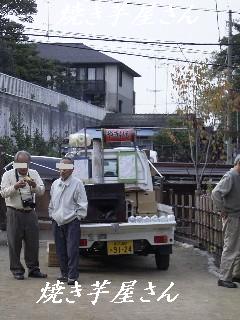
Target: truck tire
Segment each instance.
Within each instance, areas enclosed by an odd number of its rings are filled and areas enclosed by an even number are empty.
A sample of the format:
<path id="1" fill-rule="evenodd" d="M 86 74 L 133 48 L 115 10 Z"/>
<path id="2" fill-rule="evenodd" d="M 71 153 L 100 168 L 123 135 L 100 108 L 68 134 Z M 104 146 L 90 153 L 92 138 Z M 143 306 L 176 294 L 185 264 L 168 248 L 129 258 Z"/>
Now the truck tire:
<path id="1" fill-rule="evenodd" d="M 170 254 L 162 254 L 158 252 L 156 252 L 155 255 L 155 259 L 157 268 L 160 270 L 167 270 L 169 267 L 170 258 Z"/>

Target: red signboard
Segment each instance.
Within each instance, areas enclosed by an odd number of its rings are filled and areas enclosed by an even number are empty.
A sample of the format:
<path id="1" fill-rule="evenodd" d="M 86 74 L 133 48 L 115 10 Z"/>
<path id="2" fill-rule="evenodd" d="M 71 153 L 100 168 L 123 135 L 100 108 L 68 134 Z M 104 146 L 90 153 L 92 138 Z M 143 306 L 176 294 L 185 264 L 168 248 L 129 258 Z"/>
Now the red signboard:
<path id="1" fill-rule="evenodd" d="M 132 129 L 103 129 L 103 138 L 104 142 L 108 143 L 109 142 L 124 142 L 129 141 L 134 142 L 135 138 L 135 130 L 131 128 Z"/>

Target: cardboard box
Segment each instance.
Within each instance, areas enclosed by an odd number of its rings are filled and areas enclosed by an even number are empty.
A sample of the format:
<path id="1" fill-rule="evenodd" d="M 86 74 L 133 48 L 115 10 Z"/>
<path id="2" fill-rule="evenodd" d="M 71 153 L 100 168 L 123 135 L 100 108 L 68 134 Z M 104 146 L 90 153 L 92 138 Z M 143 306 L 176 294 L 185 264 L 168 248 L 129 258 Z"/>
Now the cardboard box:
<path id="1" fill-rule="evenodd" d="M 138 214 L 142 215 L 149 214 L 156 214 L 157 212 L 157 203 L 155 199 L 155 193 L 154 191 L 152 192 L 138 192 L 138 199 L 137 197 L 138 203 Z"/>
<path id="2" fill-rule="evenodd" d="M 56 253 L 56 247 L 54 242 L 48 242 L 47 245 L 47 261 L 48 267 L 58 267 L 59 265 L 58 259 Z"/>

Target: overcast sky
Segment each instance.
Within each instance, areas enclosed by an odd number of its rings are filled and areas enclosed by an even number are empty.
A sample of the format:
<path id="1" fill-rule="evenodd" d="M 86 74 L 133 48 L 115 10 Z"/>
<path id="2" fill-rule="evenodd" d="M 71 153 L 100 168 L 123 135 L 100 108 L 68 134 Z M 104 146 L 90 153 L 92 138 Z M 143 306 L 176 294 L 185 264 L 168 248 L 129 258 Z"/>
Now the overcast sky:
<path id="1" fill-rule="evenodd" d="M 238 11 L 232 15 L 234 20 L 240 20 L 240 0 L 186 0 L 182 1 L 170 0 L 79 0 L 37 0 L 38 12 L 32 24 L 26 26 L 43 30 L 50 29 L 50 35 L 73 36 L 90 36 L 102 35 L 109 38 L 123 38 L 144 41 L 163 41 L 206 43 L 218 43 L 218 38 L 228 34 L 228 29 L 226 23 L 228 19 L 228 10 Z M 54 38 L 30 37 L 36 41 L 63 42 L 81 42 L 94 48 L 110 51 L 125 52 L 134 54 L 162 58 L 166 59 L 155 59 L 105 52 L 104 53 L 121 61 L 140 74 L 142 78 L 135 78 L 136 104 L 136 113 L 173 113 L 176 106 L 172 97 L 171 79 L 170 75 L 175 65 L 180 64 L 175 61 L 168 61 L 167 58 L 171 58 L 192 61 L 209 57 L 208 51 L 219 50 L 219 46 L 194 46 L 176 45 L 154 46 L 147 44 L 103 41 L 64 39 Z M 219 11 L 223 11 L 216 14 L 216 4 Z M 155 80 L 155 63 L 156 65 L 156 83 Z M 35 29 L 34 33 L 41 33 Z M 157 90 L 156 97 L 154 90 Z"/>

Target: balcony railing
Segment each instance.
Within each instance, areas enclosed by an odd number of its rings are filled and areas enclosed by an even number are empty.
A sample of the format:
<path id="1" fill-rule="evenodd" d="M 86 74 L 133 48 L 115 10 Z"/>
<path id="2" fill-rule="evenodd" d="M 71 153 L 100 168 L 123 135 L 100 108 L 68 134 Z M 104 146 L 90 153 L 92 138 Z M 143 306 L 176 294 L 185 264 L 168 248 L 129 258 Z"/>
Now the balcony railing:
<path id="1" fill-rule="evenodd" d="M 85 92 L 91 94 L 100 94 L 105 93 L 105 81 L 103 80 L 87 80 L 89 81 L 82 80 L 78 80 L 77 82 L 76 80 L 76 85 Z"/>

